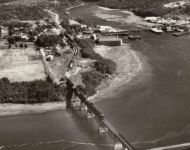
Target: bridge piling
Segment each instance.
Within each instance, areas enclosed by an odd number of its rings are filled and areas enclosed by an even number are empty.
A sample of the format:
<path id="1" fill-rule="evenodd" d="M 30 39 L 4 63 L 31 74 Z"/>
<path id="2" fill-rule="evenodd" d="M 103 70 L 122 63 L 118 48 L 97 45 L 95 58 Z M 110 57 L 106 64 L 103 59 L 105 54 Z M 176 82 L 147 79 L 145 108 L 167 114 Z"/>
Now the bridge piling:
<path id="1" fill-rule="evenodd" d="M 98 109 L 96 108 L 92 102 L 88 101 L 88 99 L 75 88 L 74 87 L 73 83 L 68 79 L 67 86 L 67 90 L 69 90 L 66 95 L 67 108 L 71 108 L 72 110 L 72 102 L 71 100 L 73 96 L 73 93 L 79 99 L 80 103 L 79 110 L 82 112 L 86 113 L 87 120 L 88 119 L 93 118 L 99 123 L 98 130 L 98 134 L 109 133 L 115 140 L 113 145 L 113 149 L 116 150 L 134 150 L 133 146 L 112 126 L 105 118 L 104 114 Z"/>
<path id="2" fill-rule="evenodd" d="M 87 111 L 87 119 L 90 119 L 95 117 L 94 112 L 93 114 L 90 110 L 89 112 L 89 108 Z"/>
<path id="3" fill-rule="evenodd" d="M 103 121 L 100 121 L 98 132 L 99 134 L 108 132 L 108 128 L 101 122 Z"/>

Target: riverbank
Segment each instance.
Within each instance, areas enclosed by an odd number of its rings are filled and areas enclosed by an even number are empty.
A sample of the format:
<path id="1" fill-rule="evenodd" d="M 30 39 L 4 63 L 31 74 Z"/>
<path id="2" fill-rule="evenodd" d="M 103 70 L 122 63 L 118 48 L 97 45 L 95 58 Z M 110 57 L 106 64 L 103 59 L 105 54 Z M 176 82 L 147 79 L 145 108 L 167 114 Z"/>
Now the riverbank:
<path id="1" fill-rule="evenodd" d="M 98 98 L 99 100 L 103 97 L 107 96 L 121 86 L 125 84 L 126 85 L 133 77 L 137 75 L 137 74 L 142 68 L 142 64 L 140 60 L 139 56 L 136 52 L 132 50 L 129 44 L 125 44 L 123 45 L 118 47 L 98 46 L 95 47 L 95 51 L 104 57 L 113 60 L 117 65 L 117 69 L 115 74 L 102 82 L 98 88 L 97 87 L 98 93 L 88 99 L 92 100 L 92 98 L 94 102 L 97 102 L 93 99 Z M 63 102 L 60 102 L 56 103 L 35 104 L 32 105 L 28 104 L 1 104 L 0 107 L 0 116 L 19 115 L 23 114 L 27 114 L 42 113 L 55 110 L 64 109 L 65 107 L 65 103 Z M 81 4 L 77 6 L 72 7 L 75 8 L 83 5 L 85 4 Z"/>
<path id="2" fill-rule="evenodd" d="M 35 114 L 44 113 L 52 111 L 60 110 L 65 109 L 66 105 L 65 106 L 65 102 L 50 102 L 52 103 L 48 102 L 50 103 L 33 104 L 8 104 L 10 103 L 6 104 L 0 104 L 0 117 L 7 116 L 26 115 L 29 114 Z"/>
<path id="3" fill-rule="evenodd" d="M 99 53 L 102 56 L 115 62 L 117 66 L 117 69 L 114 75 L 111 76 L 107 79 L 103 81 L 97 89 L 97 94 L 96 94 L 88 99 L 94 102 L 97 102 L 109 96 L 110 96 L 122 86 L 127 84 L 142 70 L 144 66 L 143 65 L 140 58 L 141 56 L 131 48 L 130 44 L 124 44 L 121 46 L 116 47 L 100 46 L 96 46 L 95 48 L 95 52 Z"/>
<path id="4" fill-rule="evenodd" d="M 129 11 L 125 9 L 112 9 L 104 7 L 98 6 L 98 10 L 97 10 L 94 12 L 95 16 L 96 16 L 104 20 L 108 21 L 112 21 L 120 23 L 122 23 L 123 26 L 127 25 L 131 25 L 135 26 L 139 28 L 143 28 L 148 29 L 154 25 L 156 25 L 155 23 L 151 23 L 143 20 L 145 19 L 141 17 L 136 15 L 131 11 Z M 117 13 L 113 15 L 112 13 L 113 13 L 115 12 Z M 126 16 L 127 14 L 127 18 Z"/>

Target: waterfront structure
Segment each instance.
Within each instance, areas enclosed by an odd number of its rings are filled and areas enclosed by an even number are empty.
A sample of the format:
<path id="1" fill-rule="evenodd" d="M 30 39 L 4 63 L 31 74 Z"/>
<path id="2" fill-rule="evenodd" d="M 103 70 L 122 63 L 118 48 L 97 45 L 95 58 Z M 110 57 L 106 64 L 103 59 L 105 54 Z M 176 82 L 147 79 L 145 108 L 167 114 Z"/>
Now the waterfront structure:
<path id="1" fill-rule="evenodd" d="M 122 44 L 122 39 L 114 37 L 109 37 L 105 36 L 107 37 L 101 37 L 97 40 L 97 44 L 101 45 L 110 46 L 121 46 Z"/>

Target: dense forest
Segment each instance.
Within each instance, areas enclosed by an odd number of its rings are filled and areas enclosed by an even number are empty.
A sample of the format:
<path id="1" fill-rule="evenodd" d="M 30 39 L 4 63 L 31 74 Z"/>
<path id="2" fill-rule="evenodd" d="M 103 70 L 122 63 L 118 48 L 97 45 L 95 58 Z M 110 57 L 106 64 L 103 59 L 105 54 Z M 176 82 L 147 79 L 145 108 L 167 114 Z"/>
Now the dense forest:
<path id="1" fill-rule="evenodd" d="M 47 0 L 47 2 L 44 2 L 39 0 L 39 2 L 35 4 L 32 3 L 32 0 L 28 2 L 30 3 L 28 5 L 26 1 L 26 5 L 24 4 L 21 5 L 21 3 L 10 5 L 6 5 L 6 2 L 15 1 L 17 0 L 1 0 L 2 5 L 0 5 L 0 23 L 4 22 L 9 21 L 12 19 L 27 20 L 34 20 L 45 19 L 43 18 L 47 17 L 47 13 L 43 10 L 44 8 L 49 9 L 59 14 L 61 19 L 63 20 L 68 19 L 68 15 L 66 12 L 66 8 L 79 3 L 81 1 L 79 0 L 57 0 L 57 4 L 55 4 L 53 0 Z"/>
<path id="2" fill-rule="evenodd" d="M 42 7 L 34 6 L 15 5 L 4 5 L 0 6 L 0 20 L 1 22 L 6 21 L 10 21 L 11 19 L 28 20 L 34 20 L 43 19 L 46 15 L 46 13 L 44 12 Z"/>
<path id="3" fill-rule="evenodd" d="M 40 47 L 50 47 L 58 45 L 61 45 L 63 48 L 65 46 L 62 39 L 59 35 L 49 35 L 43 34 L 41 35 L 37 38 L 36 45 Z"/>
<path id="4" fill-rule="evenodd" d="M 167 9 L 163 7 L 163 4 L 171 2 L 177 0 L 100 0 L 99 4 L 102 6 L 111 8 L 128 9 L 132 10 L 134 12 L 138 15 L 143 17 L 148 16 L 158 16 L 163 15 L 171 11 L 170 9 Z"/>
<path id="5" fill-rule="evenodd" d="M 36 80 L 37 81 L 27 82 L 11 82 L 7 79 L 9 78 L 3 78 L 1 79 L 0 80 L 0 103 L 32 103 L 30 104 L 36 103 L 51 102 L 55 101 L 59 101 L 61 100 L 60 96 L 62 93 L 62 91 L 54 84 L 48 81 Z"/>
<path id="6" fill-rule="evenodd" d="M 0 3 L 1 5 L 1 3 L 5 3 L 15 1 L 13 0 L 1 0 Z"/>

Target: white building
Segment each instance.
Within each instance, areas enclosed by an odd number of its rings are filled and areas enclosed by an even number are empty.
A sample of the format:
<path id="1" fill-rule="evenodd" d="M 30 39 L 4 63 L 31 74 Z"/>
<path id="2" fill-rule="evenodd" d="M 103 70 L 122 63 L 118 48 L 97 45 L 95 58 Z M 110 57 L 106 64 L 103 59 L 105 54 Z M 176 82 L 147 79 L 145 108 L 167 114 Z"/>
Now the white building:
<path id="1" fill-rule="evenodd" d="M 0 38 L 4 38 L 4 37 L 8 36 L 8 28 L 1 26 L 0 27 Z"/>

